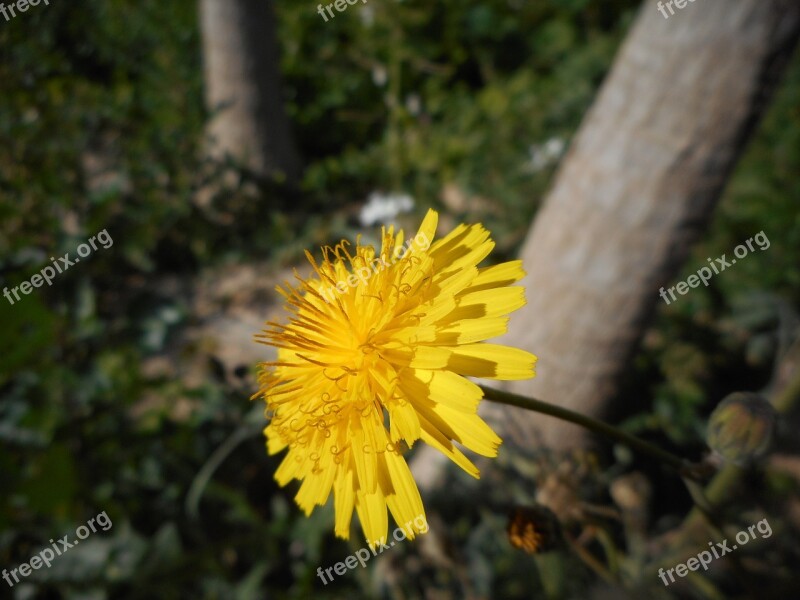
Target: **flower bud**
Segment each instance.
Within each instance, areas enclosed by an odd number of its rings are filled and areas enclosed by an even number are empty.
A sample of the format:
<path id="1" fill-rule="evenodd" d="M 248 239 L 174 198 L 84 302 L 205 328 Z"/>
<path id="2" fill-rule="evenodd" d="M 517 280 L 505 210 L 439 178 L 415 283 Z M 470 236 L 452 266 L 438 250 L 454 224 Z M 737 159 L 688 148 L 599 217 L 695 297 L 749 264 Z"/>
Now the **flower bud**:
<path id="1" fill-rule="evenodd" d="M 744 465 L 754 462 L 766 455 L 772 445 L 776 427 L 777 415 L 771 404 L 762 397 L 753 393 L 737 392 L 729 395 L 720 403 L 710 416 L 707 437 L 707 444 L 724 459 L 738 465 Z"/>
<path id="2" fill-rule="evenodd" d="M 508 539 L 513 546 L 532 554 L 547 552 L 557 548 L 561 539 L 561 532 L 559 523 L 553 512 L 541 505 L 531 506 L 516 506 L 509 514 L 507 529 Z"/>

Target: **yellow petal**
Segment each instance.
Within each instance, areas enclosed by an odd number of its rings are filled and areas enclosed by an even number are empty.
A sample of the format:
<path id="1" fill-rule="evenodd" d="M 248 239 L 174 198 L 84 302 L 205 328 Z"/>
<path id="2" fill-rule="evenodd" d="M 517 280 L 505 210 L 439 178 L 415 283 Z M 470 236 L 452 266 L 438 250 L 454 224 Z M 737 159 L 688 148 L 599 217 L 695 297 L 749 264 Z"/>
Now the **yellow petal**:
<path id="1" fill-rule="evenodd" d="M 460 374 L 484 378 L 507 380 L 519 380 L 534 377 L 534 368 L 537 357 L 529 352 L 520 349 L 494 344 L 480 343 L 476 344 L 454 347 L 451 359 L 448 363 L 448 368 Z"/>
<path id="2" fill-rule="evenodd" d="M 418 517 L 425 514 L 419 491 L 406 462 L 398 453 L 388 452 L 384 454 L 385 464 L 395 492 L 387 497 L 388 506 L 396 523 L 406 529 L 407 536 L 413 539 L 415 527 L 406 528 L 407 523 L 414 521 Z"/>
<path id="3" fill-rule="evenodd" d="M 388 520 L 386 499 L 379 488 L 375 493 L 369 493 L 357 492 L 355 506 L 368 544 L 373 547 L 379 542 L 386 539 L 388 527 Z"/>
<path id="4" fill-rule="evenodd" d="M 433 447 L 441 452 L 470 475 L 478 480 L 479 477 L 479 471 L 475 465 L 439 431 L 423 418 L 421 418 L 421 439 L 427 444 Z"/>
<path id="5" fill-rule="evenodd" d="M 335 536 L 345 539 L 349 539 L 349 535 L 350 525 L 354 507 L 355 497 L 355 493 L 353 481 L 353 471 L 351 467 L 346 468 L 341 465 L 337 465 L 337 476 L 334 483 L 335 507 Z"/>
<path id="6" fill-rule="evenodd" d="M 417 237 L 423 239 L 420 239 L 421 246 L 424 246 L 426 239 L 428 244 L 432 243 L 434 239 L 438 222 L 438 214 L 434 209 L 429 209 L 418 230 Z"/>
<path id="7" fill-rule="evenodd" d="M 475 452 L 484 456 L 493 457 L 497 455 L 497 448 L 502 442 L 501 438 L 476 414 L 468 414 L 438 403 L 433 410 L 456 431 L 462 445 Z"/>
<path id="8" fill-rule="evenodd" d="M 461 293 L 463 294 L 471 293 L 477 291 L 511 285 L 521 279 L 525 276 L 525 272 L 522 268 L 522 261 L 518 260 L 507 262 L 492 266 L 479 269 L 479 274 L 472 282 L 470 286 Z"/>
<path id="9" fill-rule="evenodd" d="M 482 341 L 505 334 L 507 332 L 509 319 L 508 317 L 496 317 L 462 321 L 442 329 L 436 338 L 436 342 L 449 345 L 466 344 Z"/>

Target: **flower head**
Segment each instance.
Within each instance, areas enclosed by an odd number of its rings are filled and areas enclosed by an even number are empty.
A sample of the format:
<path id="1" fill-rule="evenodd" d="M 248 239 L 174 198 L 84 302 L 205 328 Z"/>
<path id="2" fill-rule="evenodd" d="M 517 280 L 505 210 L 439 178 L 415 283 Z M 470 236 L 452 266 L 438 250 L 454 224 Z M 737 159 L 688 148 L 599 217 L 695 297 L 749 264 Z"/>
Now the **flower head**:
<path id="1" fill-rule="evenodd" d="M 747 392 L 735 392 L 725 397 L 710 415 L 707 433 L 707 444 L 724 459 L 741 466 L 757 461 L 767 455 L 773 445 L 777 423 L 777 414 L 770 402 L 758 394 Z"/>
<path id="2" fill-rule="evenodd" d="M 444 238 L 432 243 L 438 220 L 437 212 L 429 210 L 416 236 L 405 243 L 403 233 L 383 228 L 381 252 L 357 243 L 351 254 L 346 242 L 324 250 L 321 265 L 306 253 L 317 275 L 279 289 L 292 315 L 287 324 L 270 323 L 257 341 L 278 347 L 277 361 L 261 364 L 257 397 L 264 397 L 271 420 L 265 430 L 270 455 L 289 449 L 274 477 L 282 486 L 297 478 L 302 483 L 295 499 L 306 514 L 326 502 L 333 489 L 336 535 L 347 540 L 354 508 L 370 545 L 385 538 L 388 527 L 387 506 L 397 524 L 413 539 L 415 518 L 425 515 L 421 498 L 403 454 L 419 439 L 439 450 L 477 479 L 479 471 L 454 443 L 486 457 L 495 456 L 501 440 L 475 412 L 483 395 L 481 389 L 463 376 L 506 380 L 531 378 L 536 357 L 522 350 L 483 342 L 507 331 L 508 315 L 525 304 L 523 287 L 509 287 L 524 276 L 520 260 L 478 269 L 495 244 L 481 225 L 460 225 Z"/>

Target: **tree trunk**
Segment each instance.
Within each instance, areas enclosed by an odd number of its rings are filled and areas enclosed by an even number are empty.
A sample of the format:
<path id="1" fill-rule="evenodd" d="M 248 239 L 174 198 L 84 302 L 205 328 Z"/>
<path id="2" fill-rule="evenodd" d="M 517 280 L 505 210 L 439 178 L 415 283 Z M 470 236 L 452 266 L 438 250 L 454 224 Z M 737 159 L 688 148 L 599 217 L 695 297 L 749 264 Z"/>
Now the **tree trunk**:
<path id="1" fill-rule="evenodd" d="M 511 384 L 508 389 L 599 417 L 608 414 L 620 376 L 627 367 L 654 307 L 661 302 L 659 288 L 675 285 L 675 278 L 691 247 L 708 226 L 714 208 L 797 43 L 800 27 L 800 2 L 781 0 L 698 0 L 665 19 L 654 2 L 646 1 L 600 92 L 577 135 L 522 250 L 528 303 L 511 321 L 517 325 L 503 341 L 529 350 L 540 356 L 535 380 Z M 545 444 L 559 449 L 587 441 L 580 429 L 556 420 L 503 407 L 489 409 L 493 416 L 525 422 L 526 429 L 537 428 Z"/>
<path id="2" fill-rule="evenodd" d="M 208 129 L 211 138 L 210 155 L 217 159 L 227 155 L 260 176 L 284 176 L 290 181 L 296 179 L 300 171 L 300 163 L 282 100 L 275 18 L 272 0 L 200 0 L 200 16 L 203 47 L 207 107 L 214 113 Z"/>

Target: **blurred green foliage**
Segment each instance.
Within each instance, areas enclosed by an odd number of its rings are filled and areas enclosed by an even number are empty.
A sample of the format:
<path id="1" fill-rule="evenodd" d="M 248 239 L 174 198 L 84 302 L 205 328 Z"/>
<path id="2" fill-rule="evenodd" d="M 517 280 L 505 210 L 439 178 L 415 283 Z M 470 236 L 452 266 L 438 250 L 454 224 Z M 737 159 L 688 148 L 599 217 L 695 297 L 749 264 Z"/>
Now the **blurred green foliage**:
<path id="1" fill-rule="evenodd" d="M 304 185 L 343 202 L 361 201 L 371 189 L 409 192 L 423 205 L 437 202 L 445 184 L 456 184 L 466 196 L 484 199 L 482 210 L 471 212 L 496 233 L 500 251 L 508 252 L 521 241 L 548 183 L 555 161 L 536 168 L 531 159 L 532 150 L 553 138 L 566 144 L 593 98 L 638 2 L 630 0 L 515 2 L 496 0 L 473 3 L 444 0 L 435 3 L 413 0 L 404 3 L 368 2 L 325 23 L 317 13 L 291 2 L 278 5 L 282 19 L 283 65 L 291 111 L 304 155 L 310 160 Z M 467 216 L 471 211 L 463 209 L 456 216 Z"/>
<path id="2" fill-rule="evenodd" d="M 278 459 L 265 455 L 257 424 L 261 408 L 248 405 L 253 381 L 213 376 L 190 378 L 174 369 L 145 369 L 193 319 L 185 296 L 161 284 L 171 277 L 189 281 L 204 267 L 248 260 L 290 260 L 278 251 L 329 241 L 327 228 L 374 189 L 410 192 L 421 206 L 440 205 L 443 186 L 454 184 L 477 203 L 446 207 L 456 218 L 483 220 L 500 242 L 500 256 L 514 253 L 549 183 L 558 158 L 539 164 L 531 157 L 553 139 L 569 143 L 639 4 L 632 0 L 378 2 L 357 5 L 326 24 L 308 2 L 280 2 L 278 9 L 287 105 L 307 167 L 300 191 L 258 186 L 242 172 L 238 184 L 202 209 L 193 201 L 198 191 L 233 165 L 209 167 L 202 155 L 204 121 L 200 46 L 195 2 L 81 0 L 42 5 L 0 26 L 0 285 L 14 286 L 104 228 L 116 243 L 12 306 L 0 298 L 4 351 L 0 356 L 0 567 L 12 568 L 105 509 L 114 525 L 9 591 L 2 582 L 0 596 L 13 592 L 17 598 L 254 598 L 354 597 L 367 584 L 371 571 L 349 573 L 328 590 L 315 579 L 316 566 L 330 566 L 361 545 L 333 540 L 327 508 L 307 519 L 292 505 L 293 490 L 278 489 L 272 478 Z M 800 298 L 800 223 L 795 203 L 800 191 L 800 62 L 796 60 L 774 106 L 729 187 L 712 231 L 681 277 L 763 229 L 773 244 L 766 253 L 757 253 L 672 307 L 663 307 L 631 374 L 631 429 L 669 437 L 675 444 L 700 444 L 702 418 L 726 392 L 766 385 Z M 476 590 L 499 597 L 517 596 L 540 582 L 537 571 L 510 561 L 500 525 L 463 507 L 454 535 L 474 572 Z M 220 448 L 229 448 L 221 468 L 208 477 L 204 467 Z M 455 585 L 430 575 L 426 585 Z M 196 499 L 196 514 L 185 506 L 188 497 Z M 398 555 L 414 551 L 407 545 L 392 549 Z M 570 575 L 574 587 L 589 575 Z"/>

